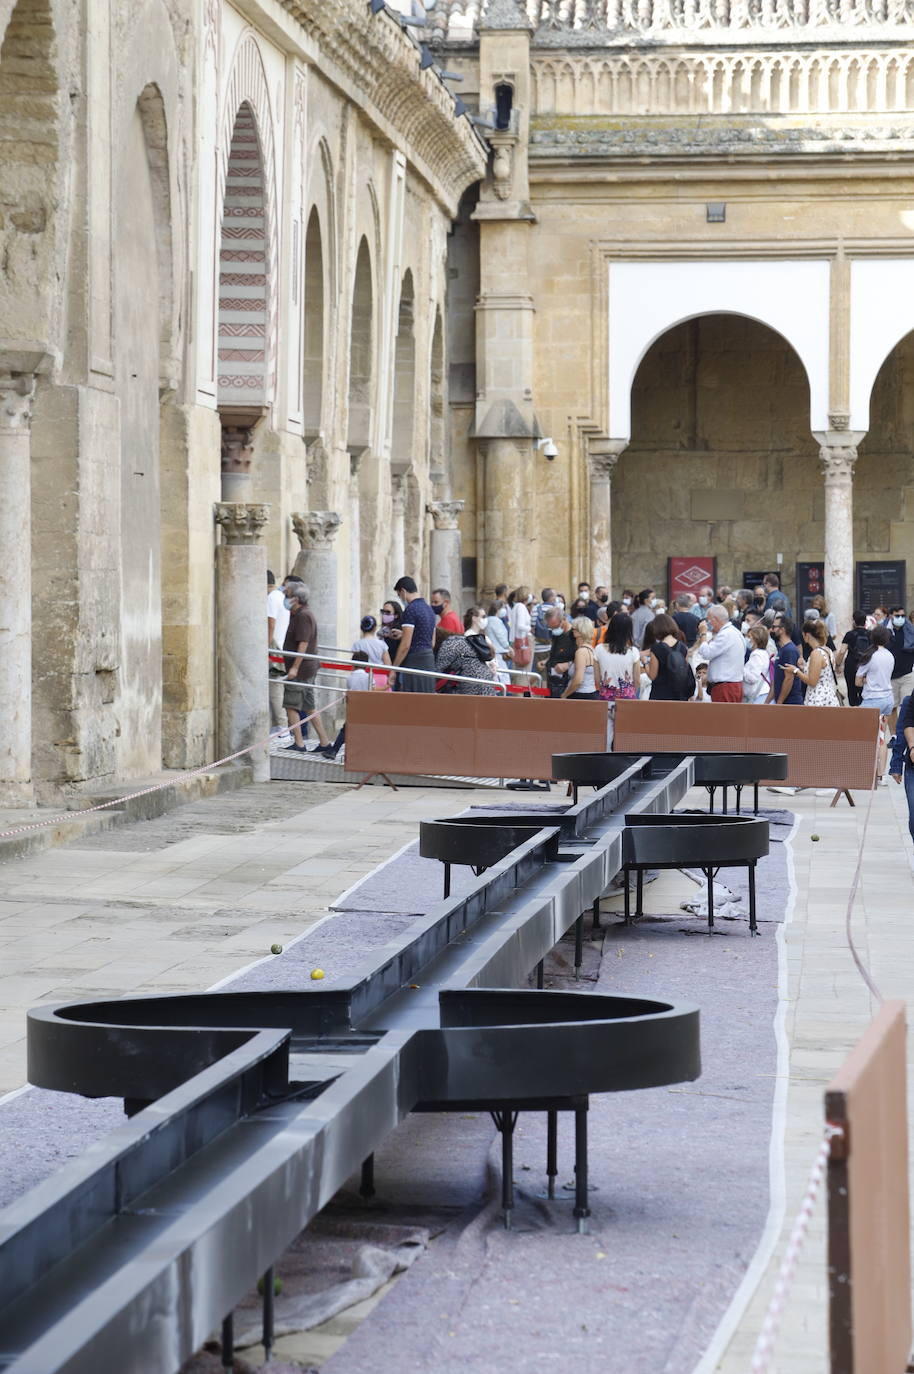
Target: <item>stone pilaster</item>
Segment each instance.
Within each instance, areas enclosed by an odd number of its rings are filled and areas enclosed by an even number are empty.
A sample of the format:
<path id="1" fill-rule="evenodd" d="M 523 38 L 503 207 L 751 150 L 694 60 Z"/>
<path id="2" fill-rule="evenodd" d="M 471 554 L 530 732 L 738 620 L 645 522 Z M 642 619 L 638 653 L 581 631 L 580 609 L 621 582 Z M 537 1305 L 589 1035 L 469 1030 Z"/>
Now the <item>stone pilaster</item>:
<path id="1" fill-rule="evenodd" d="M 434 524 L 430 541 L 430 587 L 444 586 L 451 590 L 456 600 L 460 595 L 462 579 L 461 568 L 461 535 L 459 527 L 459 518 L 465 504 L 464 500 L 443 500 L 427 503 L 426 510 L 432 517 Z"/>
<path id="2" fill-rule="evenodd" d="M 349 577 L 350 589 L 349 612 L 352 628 L 358 626 L 363 612 L 362 605 L 361 574 L 361 518 L 359 472 L 366 450 L 361 448 L 355 452 L 351 448 L 349 453 L 350 477 L 348 499 L 349 543 Z"/>
<path id="3" fill-rule="evenodd" d="M 406 539 L 405 534 L 407 492 L 405 475 L 394 474 L 392 478 L 391 495 L 391 526 L 390 571 L 389 583 L 393 585 L 401 575 L 417 576 L 417 571 L 406 567 Z"/>
<path id="4" fill-rule="evenodd" d="M 854 595 L 853 476 L 860 441 L 864 432 L 832 430 L 814 435 L 820 444 L 820 456 L 825 488 L 825 597 L 836 618 L 839 634 L 843 635 L 851 625 Z"/>
<path id="5" fill-rule="evenodd" d="M 265 624 L 266 551 L 261 537 L 269 518 L 269 506 L 257 503 L 220 502 L 214 506 L 214 516 L 224 535 L 216 551 L 217 699 L 217 747 L 220 758 L 238 751 L 267 736 L 270 726 Z M 269 781 L 269 754 L 265 748 L 249 754 L 256 781 Z"/>
<path id="6" fill-rule="evenodd" d="M 0 704 L 0 805 L 23 805 L 32 803 L 31 765 L 32 725 L 31 690 L 31 542 L 30 453 L 31 413 L 36 379 L 34 373 L 0 372 Z"/>
<path id="7" fill-rule="evenodd" d="M 627 445 L 627 440 L 601 440 L 591 443 L 588 455 L 588 462 L 590 485 L 590 525 L 591 529 L 590 550 L 591 555 L 589 569 L 585 569 L 585 575 L 589 575 L 594 586 L 602 584 L 612 589 L 612 550 L 611 491 L 612 475 L 621 453 Z"/>
<path id="8" fill-rule="evenodd" d="M 309 593 L 309 606 L 317 621 L 319 643 L 328 648 L 340 647 L 337 620 L 338 572 L 338 556 L 333 542 L 342 523 L 341 515 L 332 511 L 295 512 L 291 518 L 294 531 L 299 541 L 300 549 L 293 567 L 293 573 L 307 586 Z"/>

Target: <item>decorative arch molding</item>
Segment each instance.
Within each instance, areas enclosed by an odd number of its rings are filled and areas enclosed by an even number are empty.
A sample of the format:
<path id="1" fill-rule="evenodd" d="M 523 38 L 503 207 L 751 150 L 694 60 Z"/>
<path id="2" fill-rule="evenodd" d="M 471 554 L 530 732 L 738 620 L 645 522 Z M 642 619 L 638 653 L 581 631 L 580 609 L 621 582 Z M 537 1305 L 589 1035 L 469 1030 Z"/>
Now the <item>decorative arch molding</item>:
<path id="1" fill-rule="evenodd" d="M 327 299 L 331 304 L 337 300 L 339 272 L 339 254 L 333 157 L 327 137 L 321 134 L 312 140 L 307 155 L 306 165 L 312 169 L 310 181 L 307 186 L 304 210 L 304 224 L 308 224 L 313 211 L 317 211 L 321 229 Z"/>
<path id="2" fill-rule="evenodd" d="M 830 275 L 828 260 L 785 260 L 750 261 L 736 260 L 610 262 L 608 271 L 609 355 L 608 378 L 608 434 L 614 439 L 628 441 L 631 433 L 631 389 L 638 367 L 652 344 L 671 328 L 691 318 L 721 313 L 746 316 L 772 329 L 790 343 L 804 367 L 810 387 L 810 430 L 828 430 Z"/>
<path id="3" fill-rule="evenodd" d="M 849 430 L 864 431 L 869 429 L 871 395 L 879 371 L 893 350 L 914 328 L 914 258 L 851 260 Z"/>
<path id="4" fill-rule="evenodd" d="M 224 99 L 218 162 L 218 201 L 221 233 L 229 171 L 238 118 L 243 106 L 251 112 L 251 124 L 258 146 L 263 184 L 264 229 L 263 236 L 263 273 L 265 281 L 264 389 L 263 404 L 271 403 L 275 386 L 276 348 L 278 316 L 278 261 L 277 168 L 273 117 L 266 74 L 260 49 L 253 34 L 249 31 L 240 40 L 236 48 Z"/>
<path id="5" fill-rule="evenodd" d="M 143 129 L 153 199 L 159 292 L 159 336 L 160 386 L 164 389 L 176 388 L 179 363 L 178 323 L 176 306 L 172 192 L 168 129 L 164 99 L 157 83 L 151 82 L 144 87 L 137 101 L 137 109 Z"/>

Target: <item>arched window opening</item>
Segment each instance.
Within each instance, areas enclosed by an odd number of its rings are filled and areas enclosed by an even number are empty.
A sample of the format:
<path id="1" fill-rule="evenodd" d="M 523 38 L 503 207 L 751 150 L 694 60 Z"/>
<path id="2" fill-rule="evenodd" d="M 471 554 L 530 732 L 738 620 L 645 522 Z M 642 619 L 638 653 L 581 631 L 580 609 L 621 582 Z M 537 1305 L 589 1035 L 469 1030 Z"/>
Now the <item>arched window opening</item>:
<path id="1" fill-rule="evenodd" d="M 497 130 L 506 131 L 511 128 L 514 90 L 510 84 L 502 83 L 495 86 L 496 116 L 495 122 Z"/>
<path id="2" fill-rule="evenodd" d="M 348 443 L 351 451 L 362 451 L 368 447 L 370 440 L 373 366 L 373 294 L 370 256 L 367 242 L 363 237 L 358 252 L 352 302 L 350 338 L 349 419 Z"/>
<path id="3" fill-rule="evenodd" d="M 392 455 L 394 463 L 401 468 L 408 466 L 414 458 L 415 386 L 415 343 L 414 320 L 415 304 L 412 272 L 407 270 L 402 281 L 395 351 L 395 375 L 392 440 Z"/>
<path id="4" fill-rule="evenodd" d="M 267 224 L 262 151 L 253 110 L 246 101 L 238 109 L 231 141 L 223 205 L 220 253 L 218 331 L 218 403 L 221 408 L 261 408 L 267 401 L 267 367 L 268 283 Z"/>
<path id="5" fill-rule="evenodd" d="M 324 374 L 325 308 L 324 267 L 320 221 L 317 209 L 313 209 L 308 224 L 305 246 L 304 350 L 303 404 L 305 437 L 310 441 L 317 437 L 321 428 Z"/>

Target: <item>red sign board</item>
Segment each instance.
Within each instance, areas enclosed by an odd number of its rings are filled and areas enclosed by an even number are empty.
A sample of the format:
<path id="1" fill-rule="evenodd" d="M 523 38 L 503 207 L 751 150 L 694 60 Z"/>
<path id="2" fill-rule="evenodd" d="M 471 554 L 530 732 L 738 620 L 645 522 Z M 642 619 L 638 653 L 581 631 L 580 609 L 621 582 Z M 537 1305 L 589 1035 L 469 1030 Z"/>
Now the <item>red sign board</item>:
<path id="1" fill-rule="evenodd" d="M 668 562 L 668 585 L 670 606 L 676 596 L 688 592 L 697 596 L 701 587 L 710 586 L 716 590 L 716 558 L 712 556 L 698 556 L 696 557 L 669 557 Z"/>

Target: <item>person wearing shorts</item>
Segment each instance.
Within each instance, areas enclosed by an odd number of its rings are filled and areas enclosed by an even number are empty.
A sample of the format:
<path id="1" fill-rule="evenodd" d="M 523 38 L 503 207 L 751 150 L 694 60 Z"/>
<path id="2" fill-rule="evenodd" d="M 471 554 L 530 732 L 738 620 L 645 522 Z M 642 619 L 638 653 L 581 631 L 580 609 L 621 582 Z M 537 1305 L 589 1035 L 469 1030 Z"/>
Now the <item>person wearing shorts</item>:
<path id="1" fill-rule="evenodd" d="M 306 752 L 300 720 L 315 710 L 314 681 L 318 666 L 316 657 L 293 657 L 292 655 L 317 655 L 317 624 L 314 616 L 308 607 L 308 589 L 302 582 L 293 580 L 286 583 L 285 608 L 289 610 L 290 617 L 283 647 L 286 654 L 287 669 L 283 695 L 283 703 L 295 742 L 291 747 L 291 751 Z M 332 758 L 334 753 L 320 715 L 313 717 L 312 723 L 319 738 L 319 753 Z"/>

